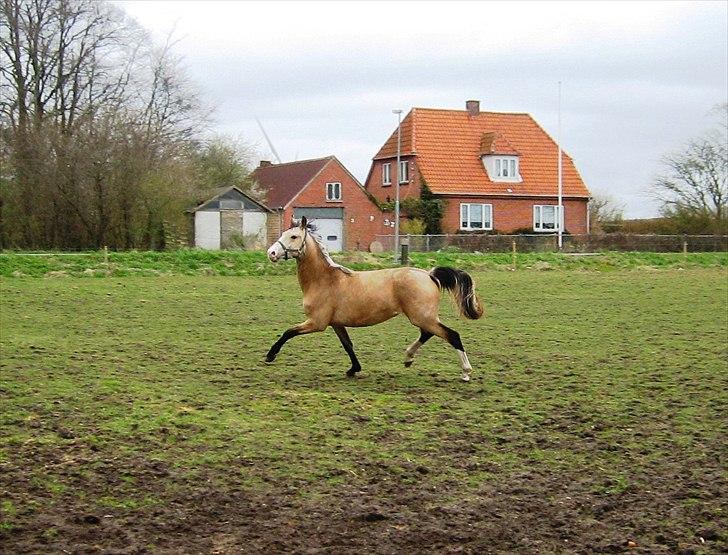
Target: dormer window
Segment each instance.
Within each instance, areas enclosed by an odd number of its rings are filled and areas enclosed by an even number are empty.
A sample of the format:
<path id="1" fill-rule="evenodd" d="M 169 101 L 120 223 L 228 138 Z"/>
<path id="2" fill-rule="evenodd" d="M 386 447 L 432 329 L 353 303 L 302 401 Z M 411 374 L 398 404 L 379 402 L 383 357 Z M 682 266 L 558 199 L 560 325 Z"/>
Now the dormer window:
<path id="1" fill-rule="evenodd" d="M 491 181 L 496 182 L 521 182 L 522 180 L 519 171 L 519 156 L 486 155 L 482 157 L 484 166 Z"/>
<path id="2" fill-rule="evenodd" d="M 495 158 L 495 169 L 496 177 L 504 177 L 502 178 L 517 177 L 517 159 L 513 158 Z"/>

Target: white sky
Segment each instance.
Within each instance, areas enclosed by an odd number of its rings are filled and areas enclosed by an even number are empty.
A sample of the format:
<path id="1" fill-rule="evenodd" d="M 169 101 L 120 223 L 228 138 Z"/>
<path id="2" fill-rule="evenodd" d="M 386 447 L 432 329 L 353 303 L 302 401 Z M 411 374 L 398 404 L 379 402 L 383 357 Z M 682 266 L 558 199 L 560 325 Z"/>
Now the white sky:
<path id="1" fill-rule="evenodd" d="M 254 118 L 260 119 L 283 161 L 336 155 L 363 184 L 373 156 L 396 126 L 395 108 L 425 107 L 463 109 L 466 99 L 480 99 L 482 110 L 528 112 L 556 139 L 557 130 L 558 81 L 562 81 L 562 141 L 593 193 L 606 193 L 625 205 L 628 218 L 656 216 L 657 206 L 648 193 L 650 184 L 661 171 L 660 158 L 716 124 L 716 116 L 708 113 L 718 104 L 728 102 L 728 2 L 386 2 L 281 2 L 116 1 L 161 44 L 170 33 L 179 40 L 174 50 L 184 58 L 186 68 L 207 103 L 216 107 L 213 131 L 240 138 L 256 147 L 264 159 L 272 155 Z"/>

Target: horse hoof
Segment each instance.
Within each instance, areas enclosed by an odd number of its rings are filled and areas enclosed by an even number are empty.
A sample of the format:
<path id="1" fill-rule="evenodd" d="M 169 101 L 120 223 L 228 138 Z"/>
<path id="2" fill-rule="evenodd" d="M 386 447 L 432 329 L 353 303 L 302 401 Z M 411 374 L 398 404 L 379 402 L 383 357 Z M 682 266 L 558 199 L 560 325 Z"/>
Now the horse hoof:
<path id="1" fill-rule="evenodd" d="M 361 370 L 352 368 L 346 372 L 346 376 L 349 378 L 355 378 L 357 373 Z"/>
<path id="2" fill-rule="evenodd" d="M 414 361 L 404 361 L 404 366 L 408 368 L 412 366 L 413 362 Z"/>
<path id="3" fill-rule="evenodd" d="M 470 380 L 470 376 L 468 375 L 463 375 L 462 377 L 462 381 L 465 382 L 469 382 Z"/>
<path id="4" fill-rule="evenodd" d="M 274 362 L 276 357 L 268 355 L 265 359 L 265 363 L 269 364 Z"/>

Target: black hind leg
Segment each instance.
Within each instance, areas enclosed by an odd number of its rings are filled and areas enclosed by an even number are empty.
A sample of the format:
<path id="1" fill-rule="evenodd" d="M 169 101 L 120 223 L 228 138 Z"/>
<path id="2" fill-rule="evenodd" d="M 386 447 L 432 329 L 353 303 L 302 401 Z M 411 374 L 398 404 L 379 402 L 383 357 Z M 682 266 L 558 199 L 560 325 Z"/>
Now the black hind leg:
<path id="1" fill-rule="evenodd" d="M 340 341 L 349 356 L 352 365 L 346 374 L 349 377 L 354 377 L 356 373 L 361 370 L 361 366 L 354 351 L 352 342 L 345 327 L 341 326 L 332 326 Z"/>
<path id="2" fill-rule="evenodd" d="M 441 323 L 438 323 L 438 328 L 435 334 L 444 339 L 457 350 L 459 355 L 463 374 L 462 375 L 463 381 L 470 381 L 470 371 L 472 371 L 472 367 L 470 363 L 461 340 L 459 333 Z"/>
<path id="3" fill-rule="evenodd" d="M 414 357 L 419 348 L 431 338 L 433 334 L 421 328 L 420 329 L 420 335 L 419 339 L 409 346 L 406 351 L 406 355 L 404 363 L 405 367 L 410 367 L 414 361 Z"/>

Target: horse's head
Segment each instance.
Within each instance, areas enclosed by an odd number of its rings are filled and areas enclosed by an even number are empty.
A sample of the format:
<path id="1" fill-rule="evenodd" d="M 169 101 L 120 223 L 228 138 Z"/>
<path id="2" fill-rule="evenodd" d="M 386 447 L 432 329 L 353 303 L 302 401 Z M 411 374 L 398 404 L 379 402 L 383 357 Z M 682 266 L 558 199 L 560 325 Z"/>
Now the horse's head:
<path id="1" fill-rule="evenodd" d="M 269 258 L 272 262 L 276 262 L 282 258 L 287 260 L 289 258 L 300 258 L 305 252 L 306 240 L 308 233 L 308 225 L 307 218 L 303 215 L 299 225 L 295 225 L 285 231 L 275 243 L 268 249 L 267 254 Z"/>

